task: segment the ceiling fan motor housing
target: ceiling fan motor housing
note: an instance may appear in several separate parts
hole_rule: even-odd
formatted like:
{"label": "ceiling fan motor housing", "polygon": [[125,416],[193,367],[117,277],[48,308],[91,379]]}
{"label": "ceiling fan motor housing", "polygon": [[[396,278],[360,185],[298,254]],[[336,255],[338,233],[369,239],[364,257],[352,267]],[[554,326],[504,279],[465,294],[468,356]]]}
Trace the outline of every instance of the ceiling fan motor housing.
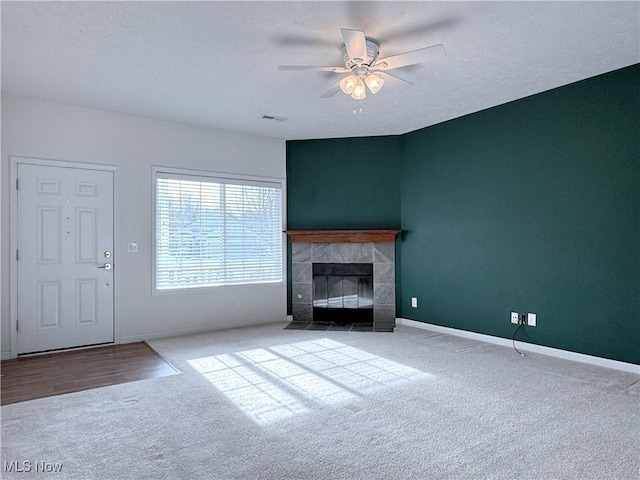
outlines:
{"label": "ceiling fan motor housing", "polygon": [[372,39],[367,37],[366,41],[367,59],[362,59],[362,62],[358,62],[351,60],[343,44],[343,60],[346,67],[352,70],[356,67],[361,66],[371,66],[375,61],[378,57],[379,53],[379,43]]}

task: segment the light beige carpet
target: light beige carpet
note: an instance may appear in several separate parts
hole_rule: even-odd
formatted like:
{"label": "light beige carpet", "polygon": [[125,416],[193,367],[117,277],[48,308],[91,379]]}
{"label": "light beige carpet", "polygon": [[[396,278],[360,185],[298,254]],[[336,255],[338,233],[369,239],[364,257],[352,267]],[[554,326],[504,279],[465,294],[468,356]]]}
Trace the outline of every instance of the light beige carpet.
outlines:
{"label": "light beige carpet", "polygon": [[[284,330],[285,323],[148,342],[184,374],[31,401],[2,407],[2,468],[31,462],[31,473],[3,472],[3,478],[132,479],[638,479],[640,464],[640,392],[637,375],[531,354],[521,357],[512,349],[401,326],[393,333],[324,332]],[[62,471],[45,477],[33,467],[37,461],[62,464]]]}

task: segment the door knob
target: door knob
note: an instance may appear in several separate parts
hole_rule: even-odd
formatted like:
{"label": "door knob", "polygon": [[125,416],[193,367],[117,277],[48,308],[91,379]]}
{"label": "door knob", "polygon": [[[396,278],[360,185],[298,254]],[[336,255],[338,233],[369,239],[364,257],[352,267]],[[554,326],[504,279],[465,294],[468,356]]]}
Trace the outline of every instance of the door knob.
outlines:
{"label": "door knob", "polygon": [[104,265],[101,265],[97,267],[103,269],[108,270],[112,269],[112,264],[107,262],[108,263],[104,263]]}

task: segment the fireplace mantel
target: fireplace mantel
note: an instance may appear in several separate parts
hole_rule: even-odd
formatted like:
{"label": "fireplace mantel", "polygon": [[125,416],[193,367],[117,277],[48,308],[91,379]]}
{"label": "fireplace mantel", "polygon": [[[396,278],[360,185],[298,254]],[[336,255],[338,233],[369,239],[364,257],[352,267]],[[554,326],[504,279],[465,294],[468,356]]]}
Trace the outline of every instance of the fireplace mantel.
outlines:
{"label": "fireplace mantel", "polygon": [[286,230],[285,232],[291,239],[292,243],[357,243],[380,242],[390,242],[394,241],[396,236],[402,230]]}

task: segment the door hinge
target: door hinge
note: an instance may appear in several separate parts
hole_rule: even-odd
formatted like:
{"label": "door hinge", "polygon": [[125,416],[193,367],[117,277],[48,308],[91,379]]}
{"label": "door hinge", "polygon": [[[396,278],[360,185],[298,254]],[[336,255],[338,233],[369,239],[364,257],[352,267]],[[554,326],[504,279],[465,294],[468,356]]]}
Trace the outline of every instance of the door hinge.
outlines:
{"label": "door hinge", "polygon": [[19,320],[16,320],[16,331],[19,331]]}
{"label": "door hinge", "polygon": [[18,188],[19,182],[18,178],[16,178],[16,179],[16,190],[18,190],[19,186]]}
{"label": "door hinge", "polygon": [[16,261],[20,260],[19,259],[19,249],[16,249]]}

